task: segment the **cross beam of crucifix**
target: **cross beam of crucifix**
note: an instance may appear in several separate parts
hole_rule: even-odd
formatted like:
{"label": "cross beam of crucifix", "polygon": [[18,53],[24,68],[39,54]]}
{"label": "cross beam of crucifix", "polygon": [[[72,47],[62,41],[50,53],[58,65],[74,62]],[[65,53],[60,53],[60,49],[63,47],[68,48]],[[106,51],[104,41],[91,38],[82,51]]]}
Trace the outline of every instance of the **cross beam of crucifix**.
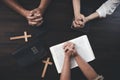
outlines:
{"label": "cross beam of crucifix", "polygon": [[22,39],[23,37],[25,40],[25,42],[28,42],[28,38],[33,37],[31,35],[27,35],[27,33],[28,32],[24,31],[24,35],[22,36],[20,36],[10,37],[10,40]]}

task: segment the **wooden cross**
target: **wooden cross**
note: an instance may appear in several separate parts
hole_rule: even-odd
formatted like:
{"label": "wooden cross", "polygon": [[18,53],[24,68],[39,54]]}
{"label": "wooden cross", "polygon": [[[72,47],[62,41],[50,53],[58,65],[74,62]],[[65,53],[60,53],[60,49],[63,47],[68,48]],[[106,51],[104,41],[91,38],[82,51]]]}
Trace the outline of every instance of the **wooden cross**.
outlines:
{"label": "wooden cross", "polygon": [[52,65],[52,62],[49,62],[50,58],[49,56],[46,61],[43,61],[44,64],[45,62],[44,70],[43,68],[42,76],[40,77],[44,78],[48,65]]}
{"label": "wooden cross", "polygon": [[29,35],[27,35],[27,33],[28,32],[24,31],[24,35],[22,36],[10,37],[10,40],[13,40],[25,38],[25,42],[28,42],[28,38],[33,36]]}

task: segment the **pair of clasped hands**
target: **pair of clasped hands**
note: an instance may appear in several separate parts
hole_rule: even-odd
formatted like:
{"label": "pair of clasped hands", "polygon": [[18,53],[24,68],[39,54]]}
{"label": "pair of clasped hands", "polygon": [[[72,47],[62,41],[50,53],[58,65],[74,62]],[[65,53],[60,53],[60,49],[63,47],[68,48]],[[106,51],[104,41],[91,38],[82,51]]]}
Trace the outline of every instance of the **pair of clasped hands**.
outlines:
{"label": "pair of clasped hands", "polygon": [[72,23],[71,28],[76,29],[83,28],[84,27],[86,22],[88,22],[87,17],[86,18],[83,14],[79,13],[80,14],[76,15]]}
{"label": "pair of clasped hands", "polygon": [[25,16],[27,20],[29,25],[32,26],[38,26],[42,25],[43,21],[43,19],[42,14],[43,14],[41,10],[38,8],[34,9],[30,11],[27,11],[26,14],[26,16]]}
{"label": "pair of clasped hands", "polygon": [[78,54],[75,47],[75,44],[71,42],[67,42],[63,45],[64,53],[65,51],[65,56],[69,57],[73,56],[74,57],[78,56]]}

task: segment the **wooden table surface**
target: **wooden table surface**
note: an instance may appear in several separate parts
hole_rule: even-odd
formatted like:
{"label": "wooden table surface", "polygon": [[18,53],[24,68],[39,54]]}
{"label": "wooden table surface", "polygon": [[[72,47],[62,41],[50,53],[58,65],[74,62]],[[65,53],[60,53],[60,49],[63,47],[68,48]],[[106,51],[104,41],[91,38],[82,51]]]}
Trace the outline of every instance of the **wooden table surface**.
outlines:
{"label": "wooden table surface", "polygon": [[[88,35],[90,42],[95,54],[96,58],[93,62],[90,62],[91,66],[100,74],[102,74],[105,78],[105,80],[119,80],[120,64],[120,13],[120,5],[117,9],[112,15],[104,19],[97,19],[90,22],[86,24],[85,29],[77,31],[71,29],[70,26],[72,21],[73,15],[72,4],[70,0],[65,0],[67,1],[61,0],[54,0],[51,4],[47,10],[45,15],[44,16],[44,22],[42,26],[42,27],[46,28],[43,30],[47,30],[47,33],[43,34],[42,36],[37,38],[42,38],[48,45],[48,47],[62,42],[71,39],[85,34]],[[24,17],[23,17],[14,11],[12,10],[6,5],[0,1],[0,76],[1,80],[41,80],[41,76],[44,65],[41,61],[33,65],[29,66],[25,68],[18,67],[15,61],[11,55],[11,53],[15,51],[17,48],[25,43],[23,39],[19,40],[10,41],[9,38],[12,36],[18,35],[22,35],[24,31],[26,31],[30,34],[34,34],[34,36],[35,36],[40,33],[41,35],[42,30],[38,28],[38,29],[30,27]],[[59,75],[56,70],[54,63],[53,65],[48,67],[44,80],[59,80]],[[38,4],[39,0],[34,1],[32,0],[28,1],[22,0],[19,2],[26,8],[30,9],[35,8]],[[77,68],[72,70],[72,80],[79,80],[83,77],[79,69]],[[90,3],[90,4],[87,11],[92,11],[87,13],[89,14],[94,11],[97,7],[93,7],[92,3]],[[50,52],[48,55],[44,58],[46,59],[47,57],[51,57],[51,61],[53,62]],[[93,4],[97,4],[99,3],[95,3]]]}

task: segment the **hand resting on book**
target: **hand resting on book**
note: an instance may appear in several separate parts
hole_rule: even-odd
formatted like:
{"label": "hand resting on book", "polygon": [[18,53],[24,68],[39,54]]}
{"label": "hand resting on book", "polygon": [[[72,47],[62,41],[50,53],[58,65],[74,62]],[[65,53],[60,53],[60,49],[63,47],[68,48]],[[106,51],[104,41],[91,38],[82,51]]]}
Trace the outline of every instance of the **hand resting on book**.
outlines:
{"label": "hand resting on book", "polygon": [[64,51],[66,56],[74,56],[74,57],[78,55],[77,52],[77,50],[75,48],[75,44],[71,42],[66,42],[63,47]]}
{"label": "hand resting on book", "polygon": [[99,76],[99,74],[97,74],[97,72],[93,69],[91,65],[88,65],[90,64],[86,62],[77,51],[75,47],[75,44],[71,42],[66,42],[63,46],[65,58],[64,56],[64,63],[62,67],[62,71],[60,76],[60,80],[71,80],[71,72],[70,67],[71,65],[70,60],[71,62],[71,57],[74,57],[80,69],[86,78],[88,80],[103,80],[104,79],[103,76]]}

